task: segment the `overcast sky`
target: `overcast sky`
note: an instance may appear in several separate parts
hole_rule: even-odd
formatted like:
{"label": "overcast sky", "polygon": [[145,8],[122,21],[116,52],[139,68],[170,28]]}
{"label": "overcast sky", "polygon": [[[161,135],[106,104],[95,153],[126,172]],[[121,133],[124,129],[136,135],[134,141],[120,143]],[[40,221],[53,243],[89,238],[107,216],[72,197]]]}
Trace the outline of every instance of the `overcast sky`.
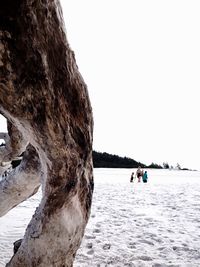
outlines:
{"label": "overcast sky", "polygon": [[168,0],[135,1],[131,0],[61,0],[63,9],[68,39],[76,55],[77,62],[80,70],[87,83],[93,108],[95,125],[94,136],[94,149],[131,157],[147,164],[154,162],[162,164],[164,160],[173,165],[179,164],[183,167],[200,168],[200,122],[199,118],[200,110],[200,102],[197,94],[200,87],[200,36],[199,32],[200,22],[200,1]]}
{"label": "overcast sky", "polygon": [[61,0],[69,43],[75,52],[77,63],[82,74],[87,84],[93,108],[94,118],[94,150],[131,157],[146,164],[153,162],[161,164],[165,161],[173,165],[179,164],[183,167],[200,169],[200,160],[199,156],[200,146],[200,123],[199,119],[200,109],[199,99],[197,94],[200,87],[200,36],[199,32],[200,22],[200,1],[168,0],[136,0]]}

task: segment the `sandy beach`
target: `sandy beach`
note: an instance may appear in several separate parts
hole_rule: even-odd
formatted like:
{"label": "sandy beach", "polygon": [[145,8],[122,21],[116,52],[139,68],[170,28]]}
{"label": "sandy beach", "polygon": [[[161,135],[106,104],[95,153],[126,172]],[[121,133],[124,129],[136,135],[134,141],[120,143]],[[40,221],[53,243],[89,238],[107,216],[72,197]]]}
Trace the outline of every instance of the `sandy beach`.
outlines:
{"label": "sandy beach", "polygon": [[[199,205],[200,197],[200,172],[159,170],[148,170],[149,180],[147,184],[139,183],[135,181],[131,184],[129,181],[132,170],[128,169],[94,169],[95,185],[91,215],[86,229],[84,238],[75,260],[74,267],[80,267],[97,266],[102,267],[106,266],[167,267],[191,267],[200,266],[200,209]],[[12,254],[13,242],[18,239],[23,237],[24,230],[40,200],[40,191],[39,193],[9,212],[6,216],[0,218],[0,267],[5,266]]]}

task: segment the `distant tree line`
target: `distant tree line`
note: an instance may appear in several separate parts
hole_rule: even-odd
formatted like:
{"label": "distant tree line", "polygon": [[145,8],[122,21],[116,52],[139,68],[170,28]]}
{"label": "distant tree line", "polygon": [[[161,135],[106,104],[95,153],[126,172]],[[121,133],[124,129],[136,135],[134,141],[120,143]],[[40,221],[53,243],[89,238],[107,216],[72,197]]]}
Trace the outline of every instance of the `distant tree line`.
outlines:
{"label": "distant tree line", "polygon": [[93,163],[95,168],[136,168],[139,166],[141,166],[143,168],[147,167],[146,165],[140,162],[138,162],[130,158],[126,157],[122,157],[115,155],[110,154],[105,152],[99,152],[93,151]]}
{"label": "distant tree line", "polygon": [[146,167],[149,168],[158,169],[162,169],[164,168],[160,165],[152,162],[151,164]]}
{"label": "distant tree line", "polygon": [[130,158],[126,157],[122,157],[115,155],[110,154],[105,152],[99,152],[93,151],[93,163],[95,168],[136,168],[139,166],[140,166],[145,169],[146,165],[140,162],[138,162]]}
{"label": "distant tree line", "polygon": [[189,170],[186,168],[181,168],[181,167],[177,162],[177,166],[176,167],[170,166],[169,165],[167,162],[163,162],[163,165],[160,165],[152,162],[150,165],[146,165],[133,159],[126,157],[121,157],[117,155],[110,154],[105,152],[102,153],[102,152],[93,151],[93,164],[95,168],[138,168],[138,166],[141,166],[143,168],[162,169],[172,169],[185,170]]}

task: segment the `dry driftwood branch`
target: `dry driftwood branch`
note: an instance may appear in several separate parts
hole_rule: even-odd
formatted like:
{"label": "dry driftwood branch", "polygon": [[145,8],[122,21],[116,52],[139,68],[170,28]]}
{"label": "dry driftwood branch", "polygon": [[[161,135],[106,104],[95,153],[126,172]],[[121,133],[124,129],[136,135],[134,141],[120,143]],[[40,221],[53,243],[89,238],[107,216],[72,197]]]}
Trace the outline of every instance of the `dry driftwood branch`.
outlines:
{"label": "dry driftwood branch", "polygon": [[28,143],[29,142],[25,139],[24,138],[21,133],[11,122],[7,121],[7,123],[8,133],[0,133],[0,139],[4,139],[5,143],[5,146],[1,146],[0,149],[0,175],[2,175],[11,165],[10,166],[11,161],[22,154],[25,150]]}
{"label": "dry driftwood branch", "polygon": [[[34,0],[1,0],[0,5],[0,110],[4,115],[16,128],[23,138],[33,146],[38,154],[41,166],[42,200],[27,228],[21,244],[18,245],[14,255],[7,266],[21,267],[42,266],[72,266],[75,255],[81,241],[89,217],[93,190],[92,151],[92,138],[93,126],[92,111],[86,86],[78,70],[73,52],[70,48],[65,35],[60,4],[58,0],[46,0],[42,1]],[[28,161],[26,167],[23,171],[29,173],[35,166],[28,166]],[[23,180],[30,179],[29,174]],[[9,152],[6,157],[11,159]],[[33,173],[37,177],[37,170]],[[5,160],[5,153],[2,157]],[[16,174],[15,179],[19,179]]]}
{"label": "dry driftwood branch", "polygon": [[29,145],[26,150],[24,154],[23,159],[20,165],[8,174],[9,175],[0,181],[0,217],[4,215],[11,209],[37,192],[40,185],[40,162],[37,153],[33,147]]}

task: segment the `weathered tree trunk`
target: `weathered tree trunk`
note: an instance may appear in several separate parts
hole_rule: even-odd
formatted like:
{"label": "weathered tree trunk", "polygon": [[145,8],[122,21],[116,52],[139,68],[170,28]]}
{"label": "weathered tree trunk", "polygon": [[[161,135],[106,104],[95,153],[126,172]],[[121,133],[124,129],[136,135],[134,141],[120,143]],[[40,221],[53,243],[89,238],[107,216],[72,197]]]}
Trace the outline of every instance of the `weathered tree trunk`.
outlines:
{"label": "weathered tree trunk", "polygon": [[[12,160],[13,156],[19,155],[26,150],[21,164],[18,168],[17,175],[11,174],[5,179],[12,182],[5,186],[7,190],[10,185],[7,195],[13,196],[14,202],[5,209],[2,214],[34,193],[37,189],[41,178],[43,196],[41,202],[27,228],[21,246],[19,241],[15,254],[7,265],[17,267],[46,266],[72,266],[75,255],[84,233],[90,211],[93,188],[92,153],[92,133],[93,127],[92,112],[86,86],[78,70],[73,53],[70,49],[65,35],[60,5],[58,0],[0,0],[0,110],[19,133],[19,145],[15,142],[10,144],[0,152],[0,160]],[[24,187],[28,191],[21,198],[17,197],[12,189],[17,184],[21,196]],[[6,192],[2,181],[0,185],[0,195]],[[31,173],[33,179],[29,178]],[[26,186],[27,179],[29,186]]]}

